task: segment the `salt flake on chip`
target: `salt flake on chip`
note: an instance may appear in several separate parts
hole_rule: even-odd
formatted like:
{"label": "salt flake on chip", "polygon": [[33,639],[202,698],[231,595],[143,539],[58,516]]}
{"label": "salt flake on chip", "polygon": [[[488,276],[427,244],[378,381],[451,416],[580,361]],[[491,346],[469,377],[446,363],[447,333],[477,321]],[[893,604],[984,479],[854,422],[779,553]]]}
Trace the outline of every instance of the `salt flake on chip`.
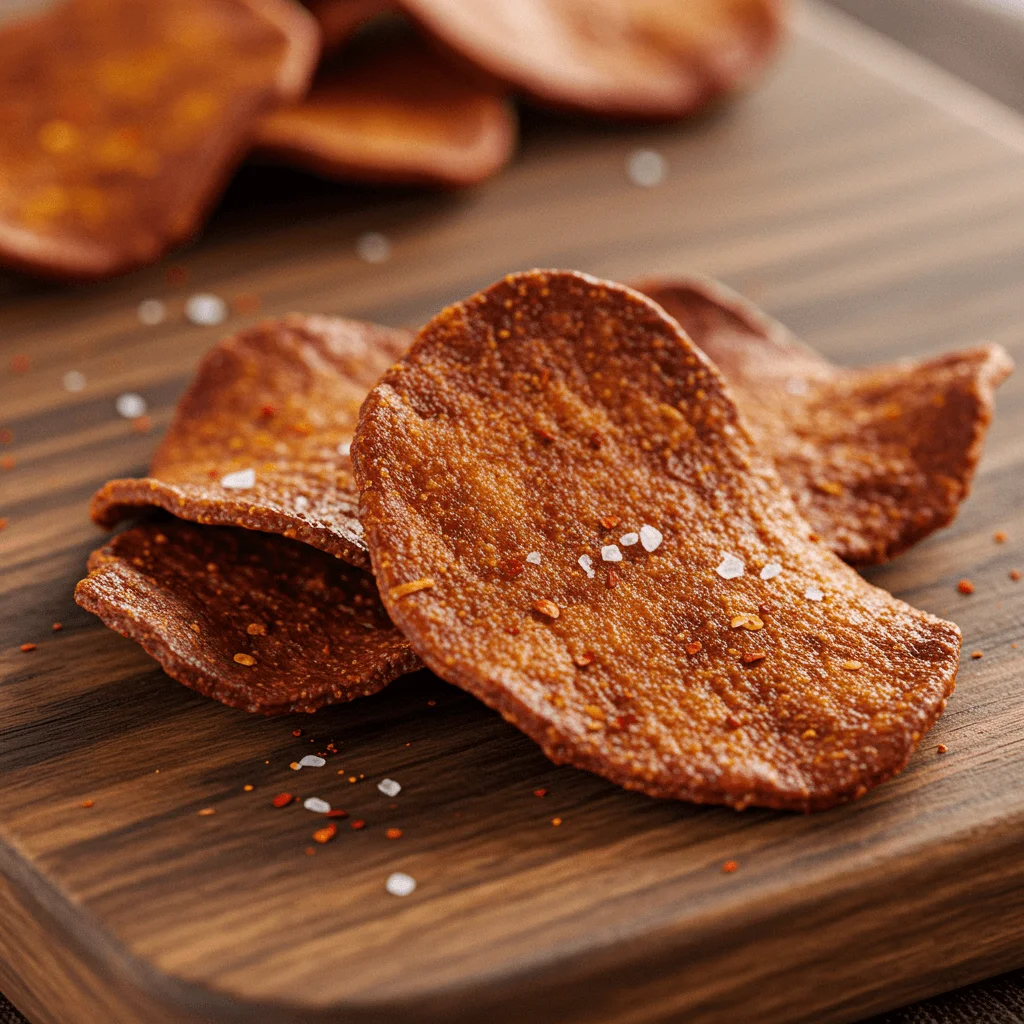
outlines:
{"label": "salt flake on chip", "polygon": [[525,560],[528,563],[536,565],[541,564],[541,557],[540,552],[534,551],[527,554]]}
{"label": "salt flake on chip", "polygon": [[782,570],[781,564],[774,562],[769,562],[760,570],[760,579],[766,581],[770,580],[778,576]]}
{"label": "salt flake on chip", "polygon": [[624,546],[632,546],[638,543],[640,538],[638,533],[631,532],[621,536],[618,542]]}
{"label": "salt flake on chip", "polygon": [[595,572],[592,566],[592,560],[590,556],[586,554],[579,556],[578,563],[589,578],[594,578]]}
{"label": "salt flake on chip", "polygon": [[823,591],[819,588],[814,586],[810,586],[804,591],[804,595],[807,600],[818,602],[822,601],[825,595]]}
{"label": "salt flake on chip", "polygon": [[220,485],[227,489],[236,489],[240,490],[249,489],[255,486],[256,480],[255,470],[251,468],[231,472],[221,477],[220,481]]}
{"label": "salt flake on chip", "polygon": [[661,544],[663,540],[663,536],[661,532],[655,528],[645,524],[640,528],[639,537],[642,547],[649,553],[657,549]]}
{"label": "salt flake on chip", "polygon": [[728,580],[744,576],[744,561],[731,554],[726,554],[716,569],[717,574],[724,579]]}
{"label": "salt flake on chip", "polygon": [[601,547],[601,554],[602,560],[609,562],[621,562],[623,557],[618,545],[612,544]]}

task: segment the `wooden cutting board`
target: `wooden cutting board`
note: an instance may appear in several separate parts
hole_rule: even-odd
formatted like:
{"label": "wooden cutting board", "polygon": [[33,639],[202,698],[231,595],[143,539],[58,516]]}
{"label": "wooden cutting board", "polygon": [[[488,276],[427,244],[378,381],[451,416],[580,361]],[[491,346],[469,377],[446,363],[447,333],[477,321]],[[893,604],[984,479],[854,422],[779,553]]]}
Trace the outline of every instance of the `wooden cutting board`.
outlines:
{"label": "wooden cutting board", "polygon": [[[507,271],[537,265],[568,266],[619,279],[685,268],[712,272],[746,292],[839,362],[864,363],[991,340],[1024,354],[1024,129],[1014,116],[834,15],[810,6],[766,87],[728,108],[683,126],[620,130],[529,114],[521,156],[504,175],[473,193],[451,196],[353,190],[271,172],[246,172],[201,241],[178,258],[191,273],[187,285],[167,285],[164,266],[89,289],[0,284],[1,424],[12,428],[14,468],[0,474],[5,529],[0,538],[0,986],[35,1022],[260,1022],[600,1024],[848,1021],[1024,962],[1024,586],[1007,575],[1024,564],[1024,380],[1005,385],[976,489],[955,525],[869,577],[915,604],[958,621],[966,639],[959,686],[946,714],[902,775],[855,805],[815,816],[700,808],[632,796],[580,771],[550,766],[533,744],[472,699],[423,673],[376,697],[311,716],[264,720],[220,707],[171,682],[140,650],[73,606],[70,593],[100,535],[85,516],[89,493],[108,477],[141,473],[197,359],[220,333],[184,322],[182,300],[193,291],[259,295],[267,315],[298,308],[411,325]],[[278,791],[322,796],[368,824],[307,855],[316,815],[270,805]],[[640,190],[625,179],[624,158],[638,146],[664,152],[671,172],[661,187]],[[150,402],[154,431],[141,435],[113,411],[117,394],[136,390]],[[394,246],[387,264],[366,265],[353,252],[362,231],[384,231]],[[140,327],[134,307],[147,296],[167,299],[172,316],[160,327]],[[400,869],[419,881],[413,896],[389,896],[384,879]],[[288,763],[334,742],[326,767],[292,772]],[[70,369],[86,375],[86,389],[68,393],[60,382]],[[375,786],[386,775],[404,786],[393,800]],[[10,357],[24,354],[31,368],[12,374]],[[961,576],[975,581],[972,597],[956,593]]]}

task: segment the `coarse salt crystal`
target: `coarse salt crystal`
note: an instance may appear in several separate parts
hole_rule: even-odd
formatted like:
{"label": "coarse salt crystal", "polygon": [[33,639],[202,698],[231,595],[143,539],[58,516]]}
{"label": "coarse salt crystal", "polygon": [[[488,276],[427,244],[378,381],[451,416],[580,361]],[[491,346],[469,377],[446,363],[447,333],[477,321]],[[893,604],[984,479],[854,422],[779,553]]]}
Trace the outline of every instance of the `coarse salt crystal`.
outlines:
{"label": "coarse salt crystal", "polygon": [[78,392],[83,390],[86,385],[86,378],[84,374],[76,370],[72,370],[64,374],[63,379],[63,385],[65,389],[70,392]]}
{"label": "coarse salt crystal", "polygon": [[663,536],[661,532],[655,528],[645,524],[641,526],[639,536],[641,544],[647,552],[652,552],[658,548],[662,542]]}
{"label": "coarse salt crystal", "polygon": [[417,884],[414,878],[407,874],[402,872],[395,872],[388,877],[385,884],[386,891],[390,894],[396,896],[406,896],[411,894],[415,889]]}
{"label": "coarse salt crystal", "polygon": [[167,311],[165,305],[161,300],[155,299],[147,299],[140,302],[137,308],[137,315],[139,322],[146,326],[155,326],[161,323],[165,320]]}
{"label": "coarse salt crystal", "polygon": [[201,326],[211,326],[218,325],[224,322],[228,315],[228,308],[226,302],[218,296],[207,293],[201,293],[191,296],[185,303],[185,316],[192,323]]}
{"label": "coarse salt crystal", "polygon": [[732,579],[740,577],[744,575],[744,562],[732,554],[727,554],[716,568],[716,572],[724,579]]}
{"label": "coarse salt crystal", "polygon": [[765,581],[773,579],[781,573],[782,567],[778,562],[770,562],[763,567],[760,572],[760,578]]}
{"label": "coarse salt crystal", "polygon": [[117,413],[127,419],[135,419],[145,415],[148,407],[144,398],[136,393],[123,393],[116,398],[115,405]]}
{"label": "coarse salt crystal", "polygon": [[256,480],[255,469],[249,468],[229,473],[223,476],[220,481],[221,486],[228,489],[248,489],[254,487]]}
{"label": "coarse salt crystal", "polygon": [[590,556],[586,554],[579,556],[578,563],[589,578],[594,578],[595,572],[592,567],[592,560]]}
{"label": "coarse salt crystal", "polygon": [[300,759],[299,764],[302,767],[323,767],[326,763],[324,758],[316,755],[306,755]]}
{"label": "coarse salt crystal", "polygon": [[350,455],[351,451],[351,442],[341,442],[337,447],[337,453],[341,455],[346,456]]}
{"label": "coarse salt crystal", "polygon": [[811,585],[805,590],[804,595],[807,600],[818,602],[823,600],[824,596],[824,592],[820,589]]}
{"label": "coarse salt crystal", "polygon": [[601,547],[601,554],[602,560],[609,562],[617,562],[622,561],[623,556],[617,545],[613,544]]}
{"label": "coarse salt crystal", "polygon": [[389,778],[385,778],[378,783],[378,790],[385,795],[389,797],[396,797],[401,791],[402,787],[397,781]]}
{"label": "coarse salt crystal", "polygon": [[534,551],[527,554],[525,561],[531,564],[537,565],[541,564],[541,556],[539,552]]}
{"label": "coarse salt crystal", "polygon": [[294,499],[294,506],[300,513],[309,509],[309,499],[303,495],[297,495]]}
{"label": "coarse salt crystal", "polygon": [[315,813],[326,814],[331,810],[331,805],[326,801],[317,797],[309,797],[304,801],[303,806],[305,809]]}
{"label": "coarse salt crystal", "polygon": [[633,532],[622,535],[619,539],[619,543],[625,546],[631,546],[636,544],[640,539],[638,533]]}
{"label": "coarse salt crystal", "polygon": [[626,173],[631,183],[639,187],[649,188],[657,186],[663,182],[667,172],[667,162],[664,156],[655,150],[647,149],[637,149],[630,153],[626,162]]}
{"label": "coarse salt crystal", "polygon": [[391,253],[391,244],[389,240],[384,234],[372,231],[361,234],[356,241],[356,252],[359,258],[368,263],[375,264],[385,263],[389,258]]}

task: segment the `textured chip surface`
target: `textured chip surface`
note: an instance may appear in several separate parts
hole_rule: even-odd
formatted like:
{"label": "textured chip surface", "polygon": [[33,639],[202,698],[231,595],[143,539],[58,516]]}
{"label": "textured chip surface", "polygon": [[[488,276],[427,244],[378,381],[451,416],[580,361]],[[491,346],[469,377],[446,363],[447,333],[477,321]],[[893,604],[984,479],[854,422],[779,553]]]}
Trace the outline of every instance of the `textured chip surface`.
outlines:
{"label": "textured chip surface", "polygon": [[636,285],[669,312],[721,371],[761,450],[772,456],[799,509],[823,541],[850,564],[874,564],[895,557],[932,532],[950,523],[968,494],[992,416],[995,388],[1012,372],[1013,362],[1001,346],[989,345],[924,359],[858,369],[838,368],[799,342],[785,327],[724,286],[701,277],[678,277]]}
{"label": "textured chip surface", "polygon": [[91,515],[98,525],[108,529],[147,506],[160,506],[180,518],[206,524],[235,525],[294,538],[364,567],[369,565],[358,514],[358,500],[348,450],[362,400],[379,377],[409,345],[410,332],[344,319],[293,314],[281,320],[267,321],[217,344],[203,359],[192,384],[179,402],[171,427],[155,455],[147,478],[111,480],[92,498]]}
{"label": "textured chip surface", "polygon": [[283,0],[162,0],[154,4],[131,0],[69,0],[40,16],[0,29],[0,239],[0,258],[16,266],[55,277],[90,278],[116,273],[144,263],[191,235],[243,153],[258,118],[282,99],[297,98],[307,86],[319,54],[317,23],[300,7]]}
{"label": "textured chip surface", "polygon": [[492,86],[486,86],[410,32],[380,34],[353,44],[322,68],[310,93],[300,103],[275,110],[261,121],[255,140],[258,148],[274,159],[330,177],[411,184],[470,186],[494,174],[510,159],[516,144],[516,119],[510,103]]}
{"label": "textured chip surface", "polygon": [[319,707],[376,692],[397,676],[422,667],[407,642],[388,620],[371,575],[300,543],[236,528],[206,527],[170,519],[129,528],[89,557],[89,576],[78,584],[75,595],[78,604],[99,616],[107,626],[137,641],[176,680],[227,705],[253,712],[315,711]]}
{"label": "textured chip surface", "polygon": [[446,44],[498,78],[545,104],[609,116],[665,119],[682,116],[747,83],[760,72],[775,53],[783,25],[783,0],[424,0],[401,0],[401,6]]}
{"label": "textured chip surface", "polygon": [[629,289],[571,272],[535,271],[512,276],[441,313],[422,330],[408,355],[383,377],[364,403],[352,452],[365,528],[379,590],[392,618],[431,670],[484,700],[539,743],[548,755],[655,796],[812,811],[857,797],[899,770],[944,707],[956,675],[960,637],[957,627],[916,610],[871,586],[810,535],[772,466],[752,442],[717,372],[658,306]]}

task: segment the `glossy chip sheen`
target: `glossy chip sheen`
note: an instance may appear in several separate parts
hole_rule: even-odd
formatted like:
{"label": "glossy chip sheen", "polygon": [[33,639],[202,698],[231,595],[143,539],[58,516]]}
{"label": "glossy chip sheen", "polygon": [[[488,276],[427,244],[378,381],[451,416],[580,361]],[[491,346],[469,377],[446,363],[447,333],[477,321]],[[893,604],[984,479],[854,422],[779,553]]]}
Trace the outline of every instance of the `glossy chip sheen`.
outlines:
{"label": "glossy chip sheen", "polygon": [[300,7],[285,0],[159,0],[158,4],[125,0],[68,0],[42,15],[0,29],[0,246],[0,259],[15,266],[55,277],[92,278],[117,273],[155,259],[167,248],[191,235],[245,150],[257,119],[280,100],[297,98],[307,87],[319,54],[317,23]]}
{"label": "glossy chip sheen", "polygon": [[640,283],[637,287],[662,305],[721,370],[761,450],[772,456],[799,509],[825,543],[851,564],[873,564],[892,558],[953,519],[961,502],[967,497],[993,411],[994,390],[1011,372],[1014,364],[1001,346],[989,345],[930,358],[859,369],[840,369],[803,345],[788,330],[724,286],[700,277],[680,277]]}
{"label": "glossy chip sheen", "polygon": [[409,645],[387,618],[371,575],[300,543],[235,528],[207,527],[170,519],[129,528],[91,555],[88,577],[79,583],[74,596],[79,605],[98,615],[107,626],[140,643],[176,681],[230,706],[264,714],[306,711],[376,692],[393,679],[421,666]]}
{"label": "glossy chip sheen", "polygon": [[220,343],[205,356],[190,387],[180,401],[168,433],[155,455],[147,478],[113,480],[94,496],[90,514],[98,525],[108,529],[147,506],[160,506],[180,518],[206,524],[236,525],[297,539],[361,566],[369,565],[358,514],[358,501],[348,449],[362,400],[385,369],[405,350],[412,336],[409,332],[336,318],[294,315],[260,324]]}
{"label": "glossy chip sheen", "polygon": [[783,23],[783,0],[425,0],[401,0],[401,6],[452,48],[492,74],[546,104],[610,116],[669,119],[691,113],[721,95],[742,86],[763,70],[777,48]]}
{"label": "glossy chip sheen", "polygon": [[309,95],[296,105],[279,108],[262,120],[255,140],[259,149],[276,159],[326,176],[401,183],[461,186],[474,184],[497,172],[510,159],[516,142],[516,120],[510,103],[493,87],[483,85],[412,33],[387,33],[355,43],[323,67]]}
{"label": "glossy chip sheen", "polygon": [[[716,370],[659,307],[634,291],[572,272],[536,271],[512,276],[441,313],[422,330],[408,355],[383,377],[364,403],[353,449],[367,539],[380,592],[391,617],[432,670],[484,700],[538,742],[551,759],[576,765],[653,796],[812,811],[854,798],[898,771],[945,706],[957,670],[960,630],[871,587],[825,547],[814,542],[771,464],[751,440]],[[658,545],[631,542],[646,525],[662,534]],[[606,563],[599,554],[610,542],[619,545],[622,561]],[[761,569],[776,562],[782,570],[762,580]]]}

